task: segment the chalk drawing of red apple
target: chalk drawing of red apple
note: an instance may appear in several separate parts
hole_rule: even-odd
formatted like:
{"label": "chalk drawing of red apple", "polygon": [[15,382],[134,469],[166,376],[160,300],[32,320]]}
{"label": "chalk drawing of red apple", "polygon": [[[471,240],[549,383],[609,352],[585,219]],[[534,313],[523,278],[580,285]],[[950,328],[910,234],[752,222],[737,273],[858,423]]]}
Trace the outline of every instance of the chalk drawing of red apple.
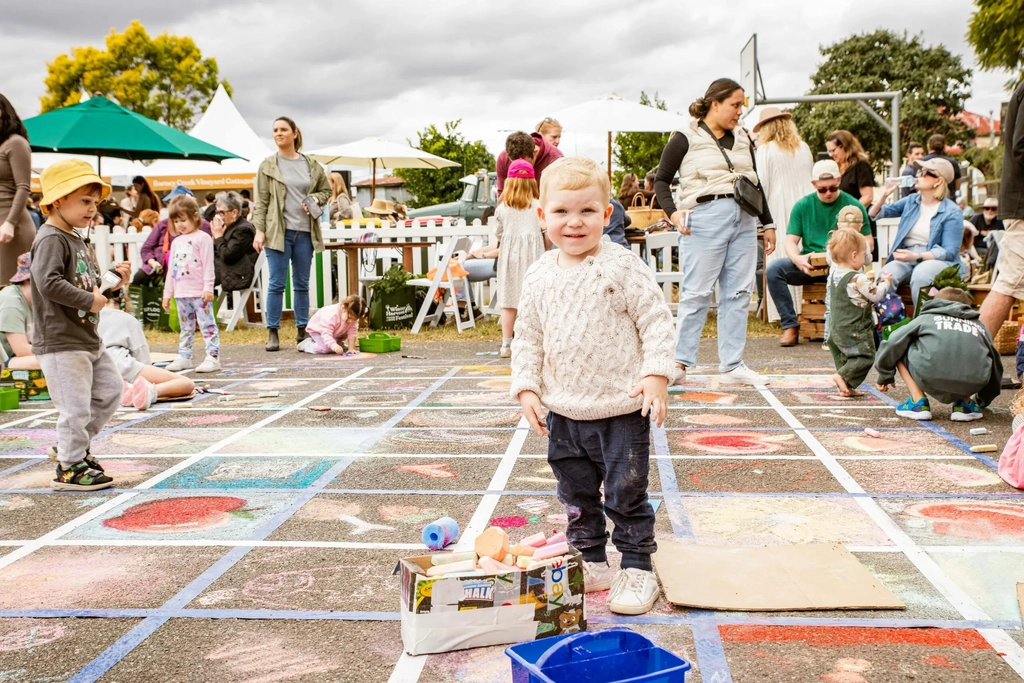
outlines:
{"label": "chalk drawing of red apple", "polygon": [[165,499],[147,502],[127,508],[120,516],[103,520],[103,526],[123,531],[142,533],[181,533],[213,528],[228,524],[233,518],[252,519],[254,515],[249,511],[245,510],[246,500],[236,497],[204,496]]}
{"label": "chalk drawing of red apple", "polygon": [[1010,539],[1024,539],[1024,508],[1008,505],[992,503],[975,503],[921,503],[910,507],[905,510],[906,515],[932,520],[934,533],[941,535],[974,540],[993,541],[1005,538]]}
{"label": "chalk drawing of red apple", "polygon": [[687,435],[683,440],[683,445],[688,448],[707,452],[729,454],[758,453],[767,453],[779,451],[784,447],[784,442],[792,440],[794,435],[790,434],[765,434],[754,432],[732,431],[719,431],[717,432],[700,432]]}

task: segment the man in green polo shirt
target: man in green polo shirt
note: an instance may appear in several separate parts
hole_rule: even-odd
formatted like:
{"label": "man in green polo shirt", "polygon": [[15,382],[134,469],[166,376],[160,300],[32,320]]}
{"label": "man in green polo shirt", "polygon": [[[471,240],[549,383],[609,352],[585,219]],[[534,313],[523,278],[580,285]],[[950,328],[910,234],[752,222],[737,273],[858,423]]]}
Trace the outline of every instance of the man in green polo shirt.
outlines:
{"label": "man in green polo shirt", "polygon": [[0,344],[6,356],[4,366],[13,369],[39,369],[39,364],[32,352],[29,340],[33,316],[31,304],[30,273],[31,253],[19,255],[17,271],[10,281],[10,285],[0,290]]}
{"label": "man in green polo shirt", "polygon": [[854,197],[840,190],[841,173],[835,161],[830,159],[816,162],[812,170],[812,185],[815,191],[797,201],[790,214],[785,245],[786,258],[777,259],[768,266],[766,276],[768,289],[781,318],[783,333],[779,343],[784,347],[795,346],[798,342],[798,321],[789,287],[824,282],[827,276],[811,277],[810,253],[824,253],[831,232],[836,229],[839,212],[844,206],[857,206],[863,214],[862,234],[866,235],[869,250],[873,249],[869,220],[864,206]]}

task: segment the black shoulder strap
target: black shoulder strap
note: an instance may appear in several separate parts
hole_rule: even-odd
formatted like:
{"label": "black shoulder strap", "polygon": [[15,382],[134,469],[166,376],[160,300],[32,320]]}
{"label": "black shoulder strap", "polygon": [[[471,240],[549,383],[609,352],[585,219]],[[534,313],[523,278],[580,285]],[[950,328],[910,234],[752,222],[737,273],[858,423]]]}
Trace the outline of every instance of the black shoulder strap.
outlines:
{"label": "black shoulder strap", "polygon": [[728,165],[730,172],[735,173],[735,168],[719,139],[715,136],[708,126],[702,121],[700,121],[699,126],[708,133],[715,142],[722,154]]}

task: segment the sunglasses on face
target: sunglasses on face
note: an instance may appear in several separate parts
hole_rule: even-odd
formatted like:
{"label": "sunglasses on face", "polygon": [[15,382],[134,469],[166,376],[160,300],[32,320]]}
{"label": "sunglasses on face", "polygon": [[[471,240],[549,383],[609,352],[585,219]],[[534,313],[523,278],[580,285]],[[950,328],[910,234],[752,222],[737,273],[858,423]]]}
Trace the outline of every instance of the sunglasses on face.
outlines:
{"label": "sunglasses on face", "polygon": [[995,213],[997,210],[994,208],[985,208],[982,210],[986,213]]}
{"label": "sunglasses on face", "polygon": [[834,186],[823,186],[816,188],[818,193],[824,195],[838,192],[840,188],[839,188],[838,184]]}
{"label": "sunglasses on face", "polygon": [[919,170],[917,175],[920,177],[924,176],[938,179],[939,175],[933,171],[925,170]]}

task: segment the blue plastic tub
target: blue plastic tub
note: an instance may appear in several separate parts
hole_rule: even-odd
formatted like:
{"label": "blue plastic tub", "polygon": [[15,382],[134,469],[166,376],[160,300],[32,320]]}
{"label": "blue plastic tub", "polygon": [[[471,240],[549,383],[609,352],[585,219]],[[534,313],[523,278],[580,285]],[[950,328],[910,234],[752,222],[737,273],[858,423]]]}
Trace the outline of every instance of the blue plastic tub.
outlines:
{"label": "blue plastic tub", "polygon": [[513,683],[580,683],[585,682],[618,683],[684,683],[685,675],[692,667],[688,662],[626,628],[611,628],[552,637],[510,646],[505,651],[511,659]]}

